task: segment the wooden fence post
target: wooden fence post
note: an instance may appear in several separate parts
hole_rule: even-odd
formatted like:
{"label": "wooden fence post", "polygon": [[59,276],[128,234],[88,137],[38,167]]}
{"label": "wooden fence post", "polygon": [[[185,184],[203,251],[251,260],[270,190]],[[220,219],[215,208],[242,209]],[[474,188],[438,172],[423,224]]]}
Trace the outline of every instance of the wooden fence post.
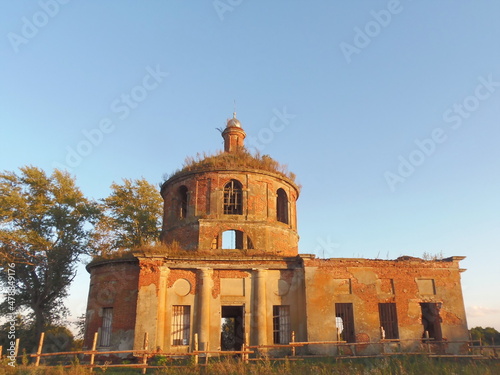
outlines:
{"label": "wooden fence post", "polygon": [[381,341],[381,351],[382,353],[386,353],[386,345],[384,341],[385,339],[385,331],[383,327],[381,325],[380,329]]}
{"label": "wooden fence post", "polygon": [[[244,340],[243,351],[249,351],[249,334],[247,331],[245,334]],[[248,364],[249,362],[249,355],[248,353],[244,353],[242,358],[243,358],[245,364]]]}
{"label": "wooden fence post", "polygon": [[197,365],[198,365],[199,361],[199,354],[197,353],[199,349],[198,337],[198,333],[195,333],[194,336],[193,351],[195,352],[194,357],[194,364]]}
{"label": "wooden fence post", "polygon": [[[147,354],[148,346],[148,332],[145,332],[144,336],[144,340],[143,349],[145,351],[143,355],[143,359],[142,361],[143,365],[147,366],[148,352]],[[146,374],[147,368],[145,367],[143,367],[142,372],[142,374]]]}
{"label": "wooden fence post", "polygon": [[208,351],[209,346],[209,342],[207,342],[209,341],[205,342],[205,364],[209,365],[208,364],[209,360],[209,355]]}
{"label": "wooden fence post", "polygon": [[40,362],[40,355],[42,352],[43,345],[44,339],[44,332],[42,332],[40,336],[39,345],[38,345],[36,361],[35,363],[35,367],[38,367]]}
{"label": "wooden fence post", "polygon": [[427,344],[427,352],[430,353],[431,353],[430,339],[429,332],[430,331],[425,331],[425,336]]}
{"label": "wooden fence post", "polygon": [[[98,336],[98,332],[95,332],[93,340],[92,348],[92,352],[95,352],[96,351]],[[90,357],[90,372],[92,372],[94,367],[94,363],[95,355],[96,354],[92,353]]]}
{"label": "wooden fence post", "polygon": [[15,343],[15,348],[14,357],[17,357],[18,355],[20,344],[20,338],[16,338]]}
{"label": "wooden fence post", "polygon": [[4,346],[0,345],[0,361],[3,357],[3,347]]}
{"label": "wooden fence post", "polygon": [[[291,342],[292,344],[295,343],[295,331],[292,331],[291,336]],[[292,356],[295,356],[296,354],[296,348],[294,344],[292,347]]]}

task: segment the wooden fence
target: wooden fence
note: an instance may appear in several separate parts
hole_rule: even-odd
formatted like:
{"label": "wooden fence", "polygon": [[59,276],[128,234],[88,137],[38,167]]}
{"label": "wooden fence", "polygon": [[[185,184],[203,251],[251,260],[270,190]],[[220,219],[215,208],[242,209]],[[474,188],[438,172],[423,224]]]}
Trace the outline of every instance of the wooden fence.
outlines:
{"label": "wooden fence", "polygon": [[[500,346],[483,346],[481,340],[457,341],[449,341],[437,342],[430,339],[398,340],[381,340],[377,342],[368,342],[350,343],[343,341],[296,342],[294,332],[292,332],[292,341],[288,344],[262,345],[248,345],[248,335],[246,335],[241,351],[203,351],[199,350],[198,335],[194,334],[193,350],[189,352],[170,352],[154,351],[149,349],[147,332],[145,335],[142,349],[138,350],[103,351],[97,349],[98,335],[97,331],[94,336],[91,350],[74,351],[51,353],[43,353],[43,348],[45,333],[41,334],[36,354],[28,355],[35,360],[31,364],[38,368],[42,358],[61,356],[71,356],[82,359],[89,358],[85,361],[81,361],[80,365],[92,369],[97,368],[118,367],[141,368],[144,375],[148,368],[159,368],[164,367],[150,363],[152,358],[184,359],[191,358],[191,363],[195,365],[207,365],[210,357],[237,356],[246,363],[267,357],[270,350],[287,350],[288,354],[283,357],[272,357],[272,360],[300,360],[306,358],[335,356],[335,358],[356,358],[379,357],[394,355],[424,355],[434,358],[438,357],[467,358],[476,359],[499,358],[498,353]],[[320,355],[297,355],[297,348],[307,346],[319,346],[330,346],[335,349],[335,353]],[[461,355],[436,353],[433,349],[440,345],[457,344],[467,346],[469,353]],[[104,360],[105,356],[126,354],[129,353],[137,359],[137,363],[125,363],[117,364]],[[379,354],[371,355],[358,355],[358,348],[365,348],[369,345],[380,346]],[[417,343],[420,350],[411,352],[403,351],[402,345],[411,342]],[[17,338],[14,354],[15,358],[20,358],[18,351],[20,343]],[[96,355],[105,363],[96,363]],[[0,360],[2,357],[2,346],[0,346]],[[388,345],[394,349],[387,350]],[[200,357],[204,359],[200,364]],[[209,347],[207,342],[204,347]],[[348,349],[346,354],[343,349]]]}

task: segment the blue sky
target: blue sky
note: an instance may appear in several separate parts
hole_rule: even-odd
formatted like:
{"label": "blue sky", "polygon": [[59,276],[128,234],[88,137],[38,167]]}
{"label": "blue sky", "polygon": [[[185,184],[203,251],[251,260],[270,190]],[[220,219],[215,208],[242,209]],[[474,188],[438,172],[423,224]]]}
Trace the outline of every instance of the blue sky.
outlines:
{"label": "blue sky", "polygon": [[[83,193],[98,200],[109,195],[111,182],[144,177],[154,184],[181,166],[185,157],[203,151],[212,152],[223,148],[217,127],[224,126],[236,102],[237,114],[253,147],[287,165],[303,187],[298,203],[300,251],[326,257],[357,257],[393,259],[405,254],[420,257],[425,253],[464,256],[462,282],[469,326],[492,326],[500,330],[500,311],[498,265],[500,261],[500,147],[500,47],[499,1],[271,1],[222,0],[198,2],[176,1],[94,1],[42,0],[2,2],[0,17],[0,170],[13,170],[29,164],[48,170],[65,167],[74,175]],[[84,313],[89,275],[80,268],[69,302],[74,316]]]}

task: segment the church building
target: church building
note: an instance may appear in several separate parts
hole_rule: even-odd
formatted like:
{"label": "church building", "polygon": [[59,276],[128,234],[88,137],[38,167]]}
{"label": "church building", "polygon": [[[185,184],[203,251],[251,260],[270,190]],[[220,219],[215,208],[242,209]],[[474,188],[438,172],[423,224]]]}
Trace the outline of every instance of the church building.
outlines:
{"label": "church building", "polygon": [[[90,278],[84,346],[90,349],[95,331],[99,332],[98,347],[102,351],[141,349],[146,332],[149,338],[149,348],[170,353],[184,353],[193,350],[195,333],[198,338],[200,350],[240,350],[244,341],[265,348],[270,355],[284,353],[280,345],[294,342],[342,342],[353,343],[358,355],[379,353],[384,342],[397,343],[402,351],[412,351],[425,340],[441,344],[439,351],[452,354],[463,350],[463,344],[453,342],[469,339],[462,293],[459,261],[465,257],[456,256],[438,260],[426,260],[406,256],[393,260],[338,258],[323,259],[311,254],[299,254],[296,202],[301,192],[292,175],[283,170],[277,162],[267,156],[251,155],[244,147],[245,132],[235,114],[222,132],[224,151],[189,163],[165,181],[161,188],[164,206],[161,246],[135,252],[133,257],[94,261],[87,266]],[[335,346],[310,344],[299,349],[305,354],[334,354]]]}

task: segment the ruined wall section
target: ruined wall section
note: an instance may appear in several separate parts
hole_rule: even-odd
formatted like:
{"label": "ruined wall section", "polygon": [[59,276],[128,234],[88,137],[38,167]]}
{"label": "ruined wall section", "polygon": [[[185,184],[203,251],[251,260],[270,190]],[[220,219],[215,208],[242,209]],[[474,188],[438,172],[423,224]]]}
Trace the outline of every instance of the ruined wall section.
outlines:
{"label": "ruined wall section", "polygon": [[[182,353],[193,350],[194,335],[198,333],[200,349],[221,350],[221,314],[224,306],[241,306],[243,313],[243,322],[244,330],[253,344],[273,344],[273,305],[286,305],[290,307],[290,318],[291,330],[295,331],[297,340],[306,340],[304,274],[300,262],[297,258],[285,258],[273,257],[257,259],[251,258],[192,257],[166,258],[160,256],[144,257],[139,256],[140,271],[136,330],[134,348],[141,348],[144,338],[144,333],[148,333],[150,348]],[[175,306],[189,307],[189,336],[183,344],[175,343],[173,312]]]}
{"label": "ruined wall section", "polygon": [[[466,318],[460,282],[460,271],[458,263],[460,256],[439,261],[424,261],[417,258],[397,261],[357,259],[304,259],[305,273],[308,332],[310,341],[329,341],[337,339],[335,303],[352,303],[354,315],[355,342],[376,341],[381,340],[379,307],[379,303],[396,303],[397,319],[400,340],[410,340],[422,338],[423,332],[421,303],[434,303],[439,304],[443,340],[466,340],[468,336]],[[319,319],[323,324],[316,324]]]}
{"label": "ruined wall section", "polygon": [[[92,263],[87,268],[90,273],[90,285],[86,315],[86,327],[84,341],[84,348],[91,349],[95,331],[99,333],[98,347],[102,350],[123,350],[132,348],[134,340],[134,329],[136,313],[139,269],[137,260],[111,260]],[[103,310],[112,308],[111,334],[109,346],[102,346]]]}
{"label": "ruined wall section", "polygon": [[139,274],[137,303],[136,314],[134,348],[142,348],[144,343],[146,332],[148,340],[151,345],[156,345],[157,331],[163,323],[159,317],[160,311],[164,297],[163,293],[167,280],[167,275],[168,269],[164,268],[161,259],[149,258],[139,258],[139,266],[140,270]]}

